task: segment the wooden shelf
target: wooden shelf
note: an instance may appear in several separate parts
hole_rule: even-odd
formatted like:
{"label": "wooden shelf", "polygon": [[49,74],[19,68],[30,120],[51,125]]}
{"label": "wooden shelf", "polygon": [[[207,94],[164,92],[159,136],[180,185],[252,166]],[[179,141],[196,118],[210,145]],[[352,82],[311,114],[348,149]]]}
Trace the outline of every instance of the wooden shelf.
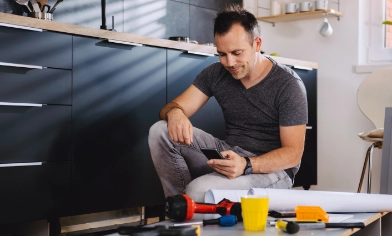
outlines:
{"label": "wooden shelf", "polygon": [[274,24],[280,22],[286,22],[302,20],[308,20],[313,19],[324,18],[326,12],[326,17],[339,17],[343,16],[343,13],[336,11],[332,9],[329,9],[325,11],[316,11],[306,12],[287,14],[274,16],[258,17],[257,20],[268,22]]}

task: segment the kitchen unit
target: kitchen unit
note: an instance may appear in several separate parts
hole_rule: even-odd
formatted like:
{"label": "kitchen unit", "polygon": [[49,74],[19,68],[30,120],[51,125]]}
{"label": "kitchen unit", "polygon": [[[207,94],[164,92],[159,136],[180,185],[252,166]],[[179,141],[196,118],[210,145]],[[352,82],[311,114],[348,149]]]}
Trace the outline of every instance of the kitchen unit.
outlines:
{"label": "kitchen unit", "polygon": [[307,190],[313,185],[317,185],[317,70],[312,68],[307,68],[292,66],[292,68],[300,77],[303,81],[307,92],[308,110],[308,124],[306,125],[306,129],[305,146],[300,168],[295,178],[294,187],[300,186]]}
{"label": "kitchen unit", "polygon": [[73,120],[73,159],[72,214],[76,215],[142,206],[157,205],[164,203],[163,192],[151,160],[147,140],[149,127],[157,121],[159,110],[166,104],[166,49],[150,47],[133,46],[109,42],[105,40],[77,36],[73,36]]}
{"label": "kitchen unit", "polygon": [[[53,234],[59,231],[58,218],[66,216],[84,214],[143,206],[164,206],[163,191],[149,155],[147,140],[149,127],[158,120],[159,110],[191,84],[195,76],[206,66],[218,60],[215,47],[211,47],[139,36],[33,19],[0,13],[0,84],[0,126],[2,130],[0,136],[4,143],[0,143],[0,187],[4,193],[0,200],[8,203],[2,211],[0,224],[43,219],[50,219]],[[290,66],[301,66],[294,69],[304,80],[308,93],[310,126],[302,165],[312,170],[297,174],[296,186],[317,184],[317,128],[316,119],[317,63],[274,57],[277,61]],[[223,116],[216,101],[213,97],[191,120],[195,125],[221,138],[225,135]]]}
{"label": "kitchen unit", "polygon": [[0,219],[1,224],[6,224],[18,221],[24,221],[56,217],[70,214],[71,172],[71,113],[72,69],[72,36],[55,32],[25,30],[6,27],[0,27],[0,85],[0,187],[2,191],[0,200],[3,204]]}

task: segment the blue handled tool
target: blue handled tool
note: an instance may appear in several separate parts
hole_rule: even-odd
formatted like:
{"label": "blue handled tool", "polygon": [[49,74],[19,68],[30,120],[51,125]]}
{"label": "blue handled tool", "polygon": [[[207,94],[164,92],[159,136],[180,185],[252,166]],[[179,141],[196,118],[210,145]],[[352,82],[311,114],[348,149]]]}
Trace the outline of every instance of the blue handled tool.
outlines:
{"label": "blue handled tool", "polygon": [[234,215],[227,215],[220,217],[216,219],[204,220],[203,221],[203,226],[208,225],[213,225],[228,226],[232,226],[236,224],[237,224],[237,217]]}

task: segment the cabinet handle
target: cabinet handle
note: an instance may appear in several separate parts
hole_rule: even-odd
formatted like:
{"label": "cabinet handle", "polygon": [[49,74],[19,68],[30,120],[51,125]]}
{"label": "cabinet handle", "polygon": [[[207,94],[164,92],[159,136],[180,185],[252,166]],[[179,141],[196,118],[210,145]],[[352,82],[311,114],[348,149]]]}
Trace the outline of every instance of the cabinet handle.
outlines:
{"label": "cabinet handle", "polygon": [[114,40],[109,39],[108,42],[120,44],[122,44],[134,46],[143,46],[143,44],[134,43],[122,41]]}
{"label": "cabinet handle", "polygon": [[205,56],[214,57],[215,55],[214,54],[206,53],[191,51],[187,51],[187,53],[192,54]]}
{"label": "cabinet handle", "polygon": [[312,129],[314,127],[310,126],[306,126],[306,129]]}
{"label": "cabinet handle", "polygon": [[35,166],[42,165],[42,162],[31,162],[29,163],[12,163],[4,164],[0,164],[0,168],[5,167],[18,167],[31,166]]}
{"label": "cabinet handle", "polygon": [[42,104],[26,103],[14,103],[4,102],[0,102],[0,106],[20,106],[35,107],[42,107],[44,105],[46,104]]}
{"label": "cabinet handle", "polygon": [[45,67],[41,66],[30,65],[20,64],[10,63],[0,62],[0,66],[16,67],[25,68],[39,69],[43,69]]}
{"label": "cabinet handle", "polygon": [[4,23],[0,23],[0,26],[8,27],[13,28],[22,29],[32,31],[43,32],[43,30],[38,28],[27,27],[23,26],[16,25]]}
{"label": "cabinet handle", "polygon": [[295,66],[294,64],[294,68],[297,69],[306,70],[310,71],[314,69],[313,68],[301,66]]}

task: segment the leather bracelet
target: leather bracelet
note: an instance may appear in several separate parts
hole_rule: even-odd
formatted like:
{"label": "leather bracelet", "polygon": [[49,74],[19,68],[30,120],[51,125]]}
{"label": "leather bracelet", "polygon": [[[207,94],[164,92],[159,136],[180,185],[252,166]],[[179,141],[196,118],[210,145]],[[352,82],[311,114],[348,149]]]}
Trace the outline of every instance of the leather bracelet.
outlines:
{"label": "leather bracelet", "polygon": [[166,121],[168,120],[167,113],[171,110],[175,108],[177,108],[183,111],[184,113],[184,110],[178,103],[174,102],[170,102],[166,104],[161,110],[159,116],[161,120],[166,120]]}

